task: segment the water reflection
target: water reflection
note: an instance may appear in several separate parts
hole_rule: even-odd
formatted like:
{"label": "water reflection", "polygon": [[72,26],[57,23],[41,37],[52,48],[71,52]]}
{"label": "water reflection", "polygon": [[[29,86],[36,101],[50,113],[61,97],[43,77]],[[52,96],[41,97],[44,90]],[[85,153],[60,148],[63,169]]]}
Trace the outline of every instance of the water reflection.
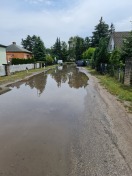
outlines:
{"label": "water reflection", "polygon": [[49,74],[51,74],[53,79],[57,82],[57,86],[60,87],[61,87],[61,84],[64,83],[68,82],[69,86],[69,87],[78,89],[79,88],[83,87],[85,88],[88,84],[88,78],[84,73],[80,72],[78,68],[75,67],[75,65],[64,65],[62,68],[62,65],[60,70],[60,66],[58,67]]}
{"label": "water reflection", "polygon": [[33,88],[31,89],[36,88],[37,90],[37,94],[40,96],[43,92],[45,89],[47,81],[47,74],[42,74],[44,73],[37,75],[33,77],[26,82],[26,85],[30,86],[30,88]]}
{"label": "water reflection", "polygon": [[22,84],[25,84],[25,86],[30,86],[31,89],[35,88],[37,89],[37,93],[40,97],[44,91],[46,87],[47,81],[47,77],[50,76],[56,81],[57,87],[61,87],[62,84],[67,82],[70,88],[76,88],[74,89],[85,88],[88,84],[88,78],[85,73],[79,71],[79,69],[74,65],[65,65],[63,66],[59,66],[55,68],[57,69],[52,69],[48,71],[37,75],[32,77],[26,81],[21,81],[11,85],[11,87],[17,87],[19,89]]}
{"label": "water reflection", "polygon": [[[65,65],[62,67],[58,67],[55,69],[35,76],[25,81],[18,82],[12,85],[12,91],[11,91],[0,96],[0,150],[1,148],[0,157],[0,170],[2,170],[3,174],[7,176],[14,175],[24,176],[31,175],[53,175],[63,176],[69,175],[69,168],[71,168],[71,147],[72,142],[76,144],[78,137],[79,127],[82,118],[84,114],[85,106],[85,99],[88,93],[85,88],[87,85],[88,79],[86,75],[82,73],[73,65]],[[38,92],[39,98],[36,95]]]}
{"label": "water reflection", "polygon": [[32,77],[26,81],[20,81],[15,83],[9,86],[13,88],[14,87],[16,87],[18,90],[20,88],[22,84],[25,84],[25,86],[29,86],[31,89],[36,88],[37,90],[37,95],[40,96],[43,92],[45,90],[47,79],[47,74],[42,73],[37,75],[36,75]]}

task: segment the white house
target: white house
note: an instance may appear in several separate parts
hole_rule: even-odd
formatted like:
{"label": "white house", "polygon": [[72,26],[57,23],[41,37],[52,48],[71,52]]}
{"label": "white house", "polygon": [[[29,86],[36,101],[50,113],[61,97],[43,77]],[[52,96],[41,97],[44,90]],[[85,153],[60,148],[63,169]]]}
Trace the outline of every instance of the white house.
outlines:
{"label": "white house", "polygon": [[3,64],[7,64],[6,55],[6,46],[0,44],[0,66]]}
{"label": "white house", "polygon": [[131,33],[129,32],[113,32],[110,37],[109,43],[108,46],[108,52],[112,52],[115,48],[121,48],[123,45],[123,40],[127,37],[129,37],[127,36]]}

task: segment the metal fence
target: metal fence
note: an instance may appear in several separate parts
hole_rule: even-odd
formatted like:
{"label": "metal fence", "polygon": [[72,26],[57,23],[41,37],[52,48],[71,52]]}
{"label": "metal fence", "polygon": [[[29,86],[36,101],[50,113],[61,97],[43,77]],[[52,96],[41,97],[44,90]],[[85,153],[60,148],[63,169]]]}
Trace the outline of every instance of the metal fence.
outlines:
{"label": "metal fence", "polygon": [[119,81],[122,83],[124,83],[125,69],[125,67],[119,68],[113,65],[111,65],[102,63],[101,63],[99,68],[98,66],[98,70],[96,71],[98,71],[102,74],[108,74],[114,77]]}
{"label": "metal fence", "polygon": [[112,76],[116,78],[116,79],[122,83],[124,83],[124,81],[125,69],[123,68],[114,68],[113,70],[109,70],[108,73]]}

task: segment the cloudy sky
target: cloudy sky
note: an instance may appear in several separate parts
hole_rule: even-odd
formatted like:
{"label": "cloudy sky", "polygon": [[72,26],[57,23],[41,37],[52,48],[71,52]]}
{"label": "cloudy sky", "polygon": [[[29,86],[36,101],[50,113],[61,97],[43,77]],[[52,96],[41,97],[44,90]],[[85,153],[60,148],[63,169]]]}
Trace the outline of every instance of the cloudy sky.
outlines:
{"label": "cloudy sky", "polygon": [[132,21],[132,0],[0,0],[0,44],[9,45],[15,40],[19,46],[21,43],[21,39],[27,37],[27,35],[34,35],[40,36],[44,43],[46,47],[51,47],[55,42],[57,37],[60,37],[60,39],[67,42],[70,37],[78,35],[82,37],[91,36],[95,26],[99,21],[102,15],[104,21],[110,25],[112,22],[115,26],[116,31],[127,31],[132,29],[132,23],[129,21]]}

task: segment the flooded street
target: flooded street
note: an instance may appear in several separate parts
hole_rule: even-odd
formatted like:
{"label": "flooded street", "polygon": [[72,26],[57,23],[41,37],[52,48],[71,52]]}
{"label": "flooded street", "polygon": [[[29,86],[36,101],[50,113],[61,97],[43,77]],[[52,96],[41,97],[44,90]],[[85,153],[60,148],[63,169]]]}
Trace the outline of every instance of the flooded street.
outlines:
{"label": "flooded street", "polygon": [[10,86],[11,90],[4,94],[0,95],[0,176],[108,176],[131,176],[131,162],[126,158],[117,144],[117,137],[113,130],[113,124],[109,117],[107,104],[103,100],[96,87],[93,80],[89,79],[84,70],[81,71],[73,65],[63,65],[65,66],[60,66],[55,69],[35,76],[26,81],[16,83]]}
{"label": "flooded street", "polygon": [[64,66],[63,71],[61,67],[50,71],[46,73],[43,73],[33,77],[26,82],[19,82],[11,86],[11,91],[7,93],[0,96],[0,165],[0,169],[3,175],[30,175],[34,176],[39,175],[67,175],[69,171],[70,167],[70,144],[72,140],[72,136],[76,127],[79,118],[84,110],[84,97],[86,96],[86,92],[85,87],[87,86],[88,78],[84,73],[80,73],[79,70],[74,67],[70,66]]}

